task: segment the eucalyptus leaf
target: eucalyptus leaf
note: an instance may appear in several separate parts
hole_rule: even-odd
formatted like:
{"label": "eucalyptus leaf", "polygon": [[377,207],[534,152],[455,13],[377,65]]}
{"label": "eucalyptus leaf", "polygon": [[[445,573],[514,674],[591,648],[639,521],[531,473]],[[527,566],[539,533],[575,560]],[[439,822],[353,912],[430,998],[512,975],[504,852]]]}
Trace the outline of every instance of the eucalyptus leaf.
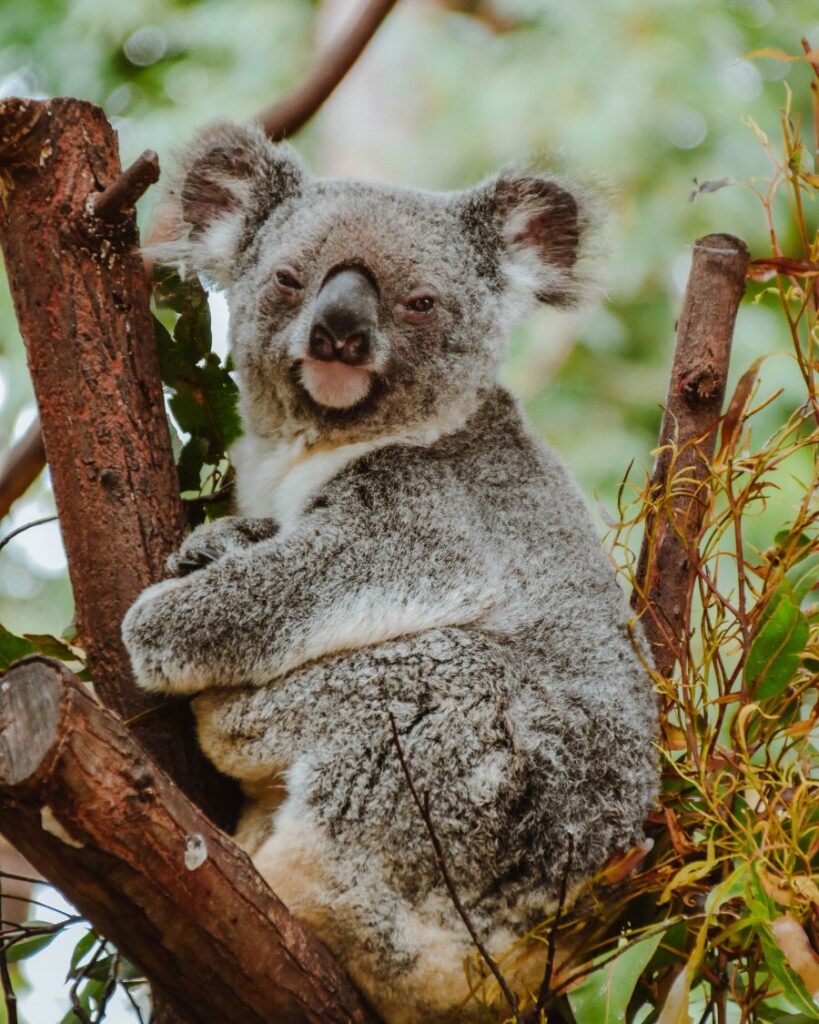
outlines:
{"label": "eucalyptus leaf", "polygon": [[0,671],[6,670],[16,661],[28,655],[36,653],[36,648],[29,640],[14,635],[0,624]]}
{"label": "eucalyptus leaf", "polygon": [[745,681],[755,700],[763,700],[777,695],[789,684],[798,667],[800,656],[809,638],[809,627],[806,617],[799,607],[792,585],[784,579],[771,598],[761,618],[747,657],[744,672]]}
{"label": "eucalyptus leaf", "polygon": [[16,963],[28,959],[47,947],[53,942],[58,933],[54,930],[53,932],[37,934],[24,938],[10,946],[6,953],[6,959],[8,963]]}
{"label": "eucalyptus leaf", "polygon": [[98,940],[97,936],[93,930],[89,930],[77,943],[72,953],[66,981],[78,975],[77,969],[81,962],[90,952]]}
{"label": "eucalyptus leaf", "polygon": [[654,936],[629,944],[617,957],[604,964],[590,974],[569,992],[568,998],[573,1013],[577,1021],[593,1021],[597,1024],[624,1024],[629,1003],[640,975],[653,956],[662,938],[662,932]]}
{"label": "eucalyptus leaf", "polygon": [[786,574],[786,578],[792,587],[796,603],[800,606],[810,592],[819,587],[819,551],[801,560]]}

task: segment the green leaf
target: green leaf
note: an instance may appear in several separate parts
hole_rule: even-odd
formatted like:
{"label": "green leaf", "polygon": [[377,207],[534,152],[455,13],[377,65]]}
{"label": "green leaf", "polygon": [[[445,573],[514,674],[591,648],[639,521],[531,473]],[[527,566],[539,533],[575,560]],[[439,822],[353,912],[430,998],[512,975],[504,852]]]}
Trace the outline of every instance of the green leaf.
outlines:
{"label": "green leaf", "polygon": [[776,941],[772,927],[772,920],[781,913],[776,904],[763,889],[752,866],[746,900],[751,915],[750,920],[759,939],[766,965],[789,1004],[800,1013],[806,1015],[810,1021],[819,1020],[819,1008],[813,1000],[801,980],[791,969],[783,952]]}
{"label": "green leaf", "polygon": [[196,363],[211,351],[211,329],[210,312],[206,297],[203,293],[203,300],[181,314],[174,328],[174,338],[184,354],[192,363]]}
{"label": "green leaf", "polygon": [[809,628],[807,620],[796,601],[793,588],[789,581],[784,579],[772,596],[760,620],[748,654],[744,670],[745,681],[757,701],[778,695],[789,683],[796,672],[801,654],[808,640]]}
{"label": "green leaf", "polygon": [[797,605],[801,605],[810,591],[819,587],[819,551],[801,560],[785,575],[792,588]]}
{"label": "green leaf", "polygon": [[784,954],[776,942],[769,922],[758,922],[755,929],[761,943],[766,965],[781,988],[786,999],[792,1006],[811,1021],[819,1021],[819,1010],[799,977],[791,971]]}
{"label": "green leaf", "polygon": [[654,936],[631,943],[615,958],[604,964],[589,975],[568,993],[568,998],[573,1014],[578,1021],[593,1021],[597,1024],[623,1024],[627,1008],[640,975],[653,956],[662,938],[662,932]]}
{"label": "green leaf", "polygon": [[36,652],[35,647],[25,638],[15,636],[0,624],[0,671],[8,669],[12,663],[26,656]]}
{"label": "green leaf", "polygon": [[94,965],[84,972],[85,976],[91,980],[104,982],[108,979],[115,957],[114,953],[100,958]]}
{"label": "green leaf", "polygon": [[77,969],[82,960],[88,955],[98,941],[98,937],[93,930],[89,930],[78,942],[73,950],[67,975],[66,980],[76,977],[79,973]]}
{"label": "green leaf", "polygon": [[63,661],[73,662],[78,660],[78,655],[58,639],[50,635],[44,634],[24,634],[23,639],[32,644],[38,653]]}
{"label": "green leaf", "polygon": [[14,943],[6,952],[6,959],[8,963],[16,963],[30,958],[52,943],[58,934],[55,930],[54,932],[33,935]]}
{"label": "green leaf", "polygon": [[207,458],[209,445],[203,437],[194,436],[182,447],[177,464],[180,488],[181,491],[191,490],[198,493],[200,489],[201,472]]}

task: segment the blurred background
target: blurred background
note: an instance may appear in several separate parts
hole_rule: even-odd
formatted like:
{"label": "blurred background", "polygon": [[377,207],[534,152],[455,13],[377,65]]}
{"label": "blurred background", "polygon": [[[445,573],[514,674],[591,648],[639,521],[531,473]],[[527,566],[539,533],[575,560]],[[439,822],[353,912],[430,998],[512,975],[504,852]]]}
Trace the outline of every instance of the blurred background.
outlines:
{"label": "blurred background", "polygon": [[[779,113],[790,87],[807,126],[808,65],[752,55],[760,47],[799,53],[801,36],[819,46],[819,12],[810,0],[452,0],[400,0],[356,67],[295,143],[317,173],[361,176],[439,189],[465,186],[509,161],[551,153],[568,169],[610,190],[611,221],[604,264],[607,300],[602,307],[577,317],[544,310],[517,332],[506,370],[507,383],[521,396],[536,428],[566,457],[594,505],[611,512],[618,483],[631,460],[650,466],[667,379],[674,327],[694,239],[707,231],[732,231],[746,238],[758,255],[765,252],[767,236],[760,203],[739,183],[689,202],[693,181],[746,180],[767,175],[770,165],[750,118],[776,141]],[[360,7],[354,0],[136,0],[123,5],[96,0],[1,0],[0,5],[0,95],[74,95],[100,103],[118,129],[124,165],[151,146],[165,167],[197,124],[213,117],[250,118],[292,86]],[[71,619],[71,602],[57,524],[34,527],[7,546],[0,561],[0,622],[13,631],[60,633]],[[35,406],[5,279],[0,276],[0,444],[4,448],[20,436],[34,416]],[[742,309],[733,374],[760,354],[788,346],[775,311],[764,302]],[[45,475],[0,525],[0,536],[54,508]],[[785,359],[769,364],[769,384],[788,388],[794,371]],[[214,297],[214,333],[223,337],[228,317],[220,298]],[[139,204],[143,233],[150,222],[154,189]]]}
{"label": "blurred background", "polygon": [[[294,142],[317,173],[360,176],[435,189],[462,188],[507,162],[551,154],[565,169],[605,188],[611,215],[603,261],[607,300],[597,308],[573,316],[544,310],[517,330],[505,371],[506,382],[522,398],[534,427],[565,457],[597,511],[602,530],[615,511],[617,489],[629,464],[650,468],[667,381],[674,329],[695,238],[710,231],[728,231],[746,237],[755,255],[767,254],[768,236],[760,202],[747,185],[771,173],[762,133],[778,144],[779,112],[793,90],[793,111],[811,135],[808,107],[809,65],[755,54],[762,47],[800,54],[802,36],[819,48],[819,11],[810,0],[401,0],[346,81]],[[352,0],[37,0],[0,0],[0,95],[73,95],[100,103],[119,132],[123,165],[150,146],[166,168],[196,125],[212,117],[250,118],[291,87],[361,6]],[[15,632],[60,634],[71,621],[72,607],[58,525],[31,528],[0,553],[0,623]],[[774,299],[762,287],[740,312],[731,380],[762,353],[773,353],[763,373],[763,396],[783,388],[771,425],[803,395]],[[0,274],[0,449],[21,437],[36,413],[32,390],[4,276]],[[0,524],[0,535],[54,511],[46,473]],[[61,978],[30,978],[42,1002],[22,1005],[29,1021],[59,1020]],[[793,501],[785,479],[749,543],[764,547]],[[223,300],[212,296],[216,348],[225,351],[228,316]],[[689,200],[696,183],[728,180],[725,187]],[[155,197],[150,191],[140,204],[140,222],[145,233]],[[39,970],[53,973],[55,960],[38,959]]]}

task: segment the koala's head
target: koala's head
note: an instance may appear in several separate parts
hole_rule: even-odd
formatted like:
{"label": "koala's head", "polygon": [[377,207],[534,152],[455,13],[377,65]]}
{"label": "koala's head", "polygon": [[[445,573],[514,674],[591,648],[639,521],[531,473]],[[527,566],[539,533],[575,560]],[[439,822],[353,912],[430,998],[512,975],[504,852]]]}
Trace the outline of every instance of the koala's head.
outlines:
{"label": "koala's head", "polygon": [[577,303],[584,285],[578,266],[589,219],[584,206],[564,183],[536,173],[505,172],[463,192],[437,193],[310,176],[290,146],[271,144],[258,127],[221,124],[206,129],[187,153],[171,198],[176,238],[154,249],[157,258],[197,272],[227,291],[234,358],[242,386],[242,409],[247,429],[262,437],[302,431],[313,437],[367,435],[415,425],[473,403],[483,390],[493,386],[512,326],[537,301],[566,307]]}

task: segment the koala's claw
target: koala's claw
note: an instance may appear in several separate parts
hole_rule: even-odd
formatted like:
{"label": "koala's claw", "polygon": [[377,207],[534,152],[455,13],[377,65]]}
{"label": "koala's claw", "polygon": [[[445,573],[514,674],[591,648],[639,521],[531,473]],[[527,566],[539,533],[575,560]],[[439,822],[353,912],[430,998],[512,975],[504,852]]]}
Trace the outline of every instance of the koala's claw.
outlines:
{"label": "koala's claw", "polygon": [[218,555],[206,549],[200,549],[193,551],[186,551],[184,555],[174,555],[168,561],[168,568],[176,576],[183,577],[205,567],[218,559]]}

